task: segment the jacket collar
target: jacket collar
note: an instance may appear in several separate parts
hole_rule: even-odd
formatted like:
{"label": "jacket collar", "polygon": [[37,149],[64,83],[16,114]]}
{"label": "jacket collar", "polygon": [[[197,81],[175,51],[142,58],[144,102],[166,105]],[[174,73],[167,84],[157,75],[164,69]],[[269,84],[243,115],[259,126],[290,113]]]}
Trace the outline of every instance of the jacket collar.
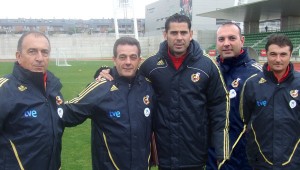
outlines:
{"label": "jacket collar", "polygon": [[[265,76],[269,78],[270,78],[271,81],[275,83],[279,83],[278,80],[274,74],[272,70],[271,72],[268,68],[268,63],[265,63],[263,66],[263,71]],[[292,63],[290,62],[288,66],[289,66],[289,69],[285,79],[281,82],[280,83],[288,81],[292,79],[293,79],[294,75],[293,76],[294,68],[294,67]]]}
{"label": "jacket collar", "polygon": [[118,84],[122,83],[131,84],[136,84],[136,83],[140,84],[142,80],[142,78],[139,74],[139,72],[137,69],[136,75],[131,79],[129,79],[125,77],[120,76],[117,71],[116,67],[113,67],[112,70],[112,76],[113,76],[116,83]]}
{"label": "jacket collar", "polygon": [[[44,75],[43,73],[39,72],[31,72],[30,70],[24,69],[24,68],[20,66],[18,62],[15,62],[12,74],[15,77],[22,83],[27,84],[32,84],[42,91],[43,92],[45,92]],[[53,88],[57,88],[61,89],[62,86],[58,78],[55,77],[51,72],[47,71],[47,89]],[[56,86],[57,85],[59,86]]]}
{"label": "jacket collar", "polygon": [[250,61],[255,59],[251,59],[248,54],[247,48],[242,48],[243,52],[237,57],[233,57],[224,59],[222,60],[219,54],[216,60],[220,67],[222,71],[223,72],[227,72],[232,69],[232,68],[237,67],[244,65],[246,66],[246,64]]}
{"label": "jacket collar", "polygon": [[[194,61],[200,59],[202,57],[203,53],[202,49],[200,47],[199,43],[194,40],[192,40],[191,39],[190,44],[187,50],[187,55],[183,63],[184,64],[188,63],[190,61]],[[159,59],[159,60],[163,58],[167,60],[169,62],[171,62],[171,60],[168,56],[168,44],[166,40],[160,44],[159,51],[158,53],[161,54],[158,56],[162,56]]]}

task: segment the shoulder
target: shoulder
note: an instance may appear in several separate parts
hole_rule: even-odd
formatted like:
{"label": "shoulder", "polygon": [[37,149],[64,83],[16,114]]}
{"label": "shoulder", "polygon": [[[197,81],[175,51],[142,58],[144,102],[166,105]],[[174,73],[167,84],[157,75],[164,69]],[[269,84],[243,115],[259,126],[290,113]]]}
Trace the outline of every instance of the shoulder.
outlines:
{"label": "shoulder", "polygon": [[[106,95],[109,91],[113,91],[115,90],[113,85],[112,81],[108,81],[105,79],[100,79],[102,80],[96,81],[96,80],[87,85],[78,95],[78,96],[67,102],[68,103],[76,103],[83,99],[84,98],[88,100],[92,100],[96,97],[97,98],[101,98],[101,97]],[[96,94],[98,95],[95,95]]]}
{"label": "shoulder", "polygon": [[258,72],[262,72],[263,68],[262,70],[262,65],[259,63],[253,60],[252,59],[249,63],[249,67],[257,71]]}
{"label": "shoulder", "polygon": [[5,77],[1,77],[0,80],[0,88],[6,84],[9,80],[9,79]]}

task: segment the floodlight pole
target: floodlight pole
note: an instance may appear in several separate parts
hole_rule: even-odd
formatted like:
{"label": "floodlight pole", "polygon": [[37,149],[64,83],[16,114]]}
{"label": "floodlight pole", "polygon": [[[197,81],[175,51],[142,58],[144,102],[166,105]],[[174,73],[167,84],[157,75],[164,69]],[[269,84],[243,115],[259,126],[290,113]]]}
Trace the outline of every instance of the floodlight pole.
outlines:
{"label": "floodlight pole", "polygon": [[133,7],[133,13],[134,27],[134,34],[136,39],[138,40],[138,31],[137,24],[137,20],[135,12],[136,8],[135,3],[136,5],[135,0],[133,0],[133,5],[132,3]]}
{"label": "floodlight pole", "polygon": [[116,2],[115,1],[117,0],[113,0],[113,5],[114,15],[114,19],[115,33],[116,39],[119,39],[119,33],[118,26],[117,13]]}

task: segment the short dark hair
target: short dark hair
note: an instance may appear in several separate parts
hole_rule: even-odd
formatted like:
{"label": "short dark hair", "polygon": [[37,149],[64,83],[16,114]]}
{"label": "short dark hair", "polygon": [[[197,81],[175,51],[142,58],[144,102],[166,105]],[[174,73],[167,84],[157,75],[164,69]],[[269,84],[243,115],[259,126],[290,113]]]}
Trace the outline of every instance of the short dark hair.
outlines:
{"label": "short dark hair", "polygon": [[139,58],[141,54],[141,49],[139,41],[137,39],[130,37],[122,37],[118,39],[117,39],[115,43],[114,42],[113,53],[114,57],[117,57],[117,47],[120,45],[127,45],[125,44],[137,46],[138,50],[138,54]]}
{"label": "short dark hair", "polygon": [[25,37],[32,34],[36,36],[36,37],[41,36],[45,37],[47,40],[49,45],[49,49],[51,52],[51,47],[50,42],[48,38],[44,33],[37,31],[29,31],[24,33],[23,33],[21,37],[19,38],[17,47],[17,51],[21,52],[22,51],[22,47],[23,43]]}
{"label": "short dark hair", "polygon": [[191,21],[188,16],[183,15],[176,13],[175,14],[169,17],[168,18],[165,23],[165,32],[167,32],[168,31],[170,27],[170,23],[172,22],[183,23],[187,23],[188,25],[189,30],[191,30]]}
{"label": "short dark hair", "polygon": [[291,41],[286,35],[282,34],[281,34],[276,33],[272,34],[268,37],[267,42],[265,46],[266,51],[268,51],[269,46],[273,44],[278,45],[280,47],[289,46],[290,48],[290,52],[294,51],[293,50],[293,45]]}
{"label": "short dark hair", "polygon": [[235,22],[233,22],[229,21],[229,22],[222,23],[220,27],[219,28],[223,26],[230,25],[228,26],[232,25],[237,27],[239,31],[239,35],[242,36],[241,29],[239,25]]}

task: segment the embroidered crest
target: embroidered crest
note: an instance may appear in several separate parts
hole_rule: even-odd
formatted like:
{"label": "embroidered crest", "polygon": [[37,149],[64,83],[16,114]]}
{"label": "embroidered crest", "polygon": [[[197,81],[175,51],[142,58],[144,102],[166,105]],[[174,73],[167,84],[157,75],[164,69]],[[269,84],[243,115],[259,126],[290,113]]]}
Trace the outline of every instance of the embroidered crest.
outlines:
{"label": "embroidered crest", "polygon": [[259,84],[265,83],[267,81],[263,78],[262,77],[259,81]]}
{"label": "embroidered crest", "polygon": [[24,91],[28,88],[22,85],[21,85],[18,87],[19,91]]}
{"label": "embroidered crest", "polygon": [[57,111],[58,114],[61,119],[63,116],[64,111],[63,110],[62,108],[58,108]]}
{"label": "embroidered crest", "polygon": [[143,100],[144,104],[149,105],[150,101],[149,100],[149,95],[147,95],[143,97]]}
{"label": "embroidered crest", "polygon": [[200,74],[198,71],[196,74],[192,74],[191,76],[191,80],[194,82],[198,82],[200,79]]}
{"label": "embroidered crest", "polygon": [[294,98],[298,97],[298,94],[299,90],[291,90],[290,93],[290,95]]}
{"label": "embroidered crest", "polygon": [[57,105],[61,105],[63,102],[63,101],[60,96],[56,96],[56,103]]}
{"label": "embroidered crest", "polygon": [[150,113],[150,109],[149,108],[145,108],[144,111],[144,113],[145,117],[149,117]]}
{"label": "embroidered crest", "polygon": [[236,88],[237,87],[239,86],[239,81],[242,79],[238,78],[231,83],[232,87]]}

